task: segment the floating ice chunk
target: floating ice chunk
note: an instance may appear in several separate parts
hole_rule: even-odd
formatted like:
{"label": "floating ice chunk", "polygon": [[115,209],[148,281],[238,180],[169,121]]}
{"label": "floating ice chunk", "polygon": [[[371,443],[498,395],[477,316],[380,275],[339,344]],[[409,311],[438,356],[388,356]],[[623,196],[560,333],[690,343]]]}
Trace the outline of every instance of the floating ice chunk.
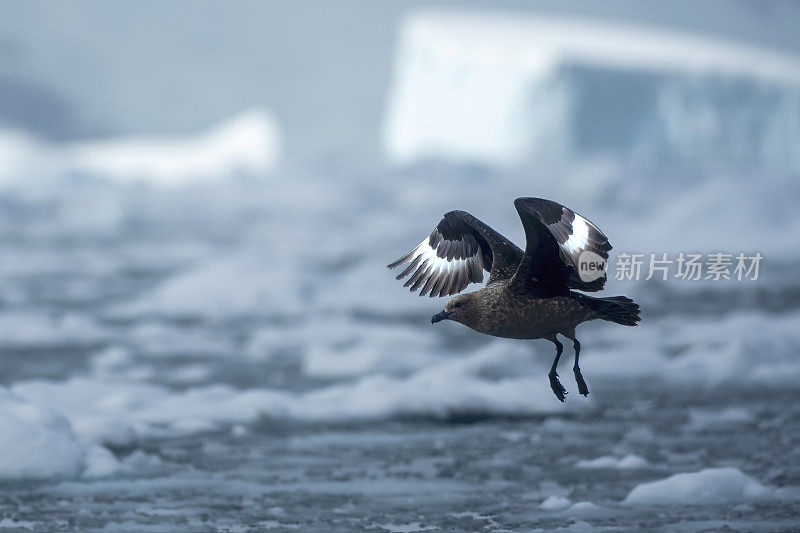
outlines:
{"label": "floating ice chunk", "polygon": [[234,317],[244,315],[293,315],[301,312],[303,303],[297,290],[300,283],[298,271],[280,263],[278,259],[248,254],[239,254],[231,256],[212,259],[166,280],[163,284],[136,300],[119,307],[114,311],[122,315],[189,316],[202,316],[214,319]]}
{"label": "floating ice chunk", "polygon": [[111,379],[107,376],[92,378],[72,378],[62,382],[38,380],[14,383],[14,392],[37,404],[57,409],[67,415],[80,436],[98,443],[126,444],[141,436],[180,435],[206,431],[228,429],[233,425],[253,423],[263,417],[309,422],[338,422],[389,419],[408,416],[442,418],[465,416],[527,415],[571,412],[593,408],[590,400],[569,403],[565,406],[555,400],[542,378],[522,375],[514,372],[513,356],[508,357],[512,364],[500,362],[508,370],[489,381],[483,374],[499,361],[495,351],[489,350],[472,356],[442,361],[403,377],[374,374],[302,393],[266,388],[240,390],[224,385],[200,386],[177,392],[158,385]]}
{"label": "floating ice chunk", "polygon": [[300,524],[290,523],[286,523],[275,520],[265,520],[257,523],[257,526],[266,530],[273,529],[278,529],[287,530],[285,529],[295,530],[300,528]]}
{"label": "floating ice chunk", "polygon": [[53,410],[33,405],[20,397],[0,387],[0,479],[26,479],[73,478],[79,475],[84,466],[84,449],[73,434],[68,420]]}
{"label": "floating ice chunk", "polygon": [[92,344],[102,341],[105,337],[103,331],[91,320],[81,315],[71,314],[49,317],[43,314],[35,314],[27,312],[9,312],[0,314],[0,346],[49,347],[63,344],[80,345]]}
{"label": "floating ice chunk", "polygon": [[629,469],[646,468],[650,464],[643,458],[634,454],[628,454],[621,458],[610,456],[603,456],[589,460],[580,460],[574,465],[578,468],[593,469]]}
{"label": "floating ice chunk", "polygon": [[[358,322],[330,319],[326,318],[318,323],[313,323],[310,327],[308,348],[303,359],[303,370],[307,375],[317,377],[341,377],[374,374],[378,373],[401,374],[428,367],[442,359],[436,352],[434,338],[430,336],[420,336],[415,328],[393,325],[389,326],[376,324],[364,329]],[[402,347],[402,357],[398,357],[398,347]]]}
{"label": "floating ice chunk", "polygon": [[722,319],[702,321],[695,320],[672,324],[673,328],[680,325],[680,331],[670,344],[682,343],[691,347],[679,356],[665,360],[661,372],[664,377],[677,383],[692,383],[712,386],[726,384],[795,384],[800,376],[800,366],[795,355],[800,331],[794,326],[797,322],[798,313],[789,313],[767,318],[761,313],[735,313]]}
{"label": "floating ice chunk", "polygon": [[64,144],[49,144],[20,133],[0,131],[0,183],[11,180],[22,183],[32,175],[41,175],[59,178],[70,175],[84,175],[120,182],[142,182],[157,185],[174,186],[192,182],[226,179],[238,174],[260,176],[272,169],[278,161],[280,152],[280,136],[274,120],[268,112],[259,109],[246,112],[195,136],[158,138],[152,137],[83,141]]}
{"label": "floating ice chunk", "polygon": [[569,507],[573,504],[569,499],[562,496],[552,495],[545,499],[540,505],[540,509],[548,511],[559,511]]}
{"label": "floating ice chunk", "polygon": [[581,501],[573,504],[566,512],[569,516],[595,516],[607,513],[608,510],[589,501]]}
{"label": "floating ice chunk", "polygon": [[[132,329],[131,335],[140,349],[146,353],[148,357],[164,358],[174,356],[180,357],[189,354],[197,358],[228,356],[231,351],[230,345],[223,339],[203,327],[193,328],[171,324],[166,324],[162,321],[146,321]],[[218,289],[214,287],[208,289],[213,291]]]}
{"label": "floating ice chunk", "polygon": [[[493,351],[489,350],[472,356],[446,361],[421,370],[405,378],[393,378],[378,374],[366,376],[357,381],[314,391],[303,396],[302,408],[294,411],[302,418],[321,420],[350,419],[381,419],[402,416],[422,416],[440,418],[463,415],[478,416],[505,414],[526,415],[563,412],[560,408],[577,410],[591,408],[590,402],[572,402],[564,406],[552,401],[552,394],[548,387],[542,385],[541,378],[521,375],[505,376],[495,380],[487,380],[481,375],[496,363]],[[509,369],[514,368],[512,357],[505,363]]]}
{"label": "floating ice chunk", "polygon": [[433,525],[426,525],[419,522],[410,522],[412,523],[400,524],[396,524],[390,523],[377,525],[382,529],[394,533],[407,533],[437,530],[441,528]]}
{"label": "floating ice chunk", "polygon": [[82,477],[104,477],[117,473],[120,466],[116,458],[105,448],[78,440],[72,431],[69,420],[54,410],[33,404],[4,388],[0,388],[0,480],[18,480],[67,479]]}
{"label": "floating ice chunk", "polygon": [[577,520],[565,528],[559,528],[558,530],[568,531],[572,533],[591,533],[595,531],[595,528],[588,522],[580,520]]}
{"label": "floating ice chunk", "polygon": [[34,521],[18,520],[14,518],[6,517],[0,519],[0,529],[4,530],[9,529],[13,531],[24,530],[28,530],[33,531],[40,524]]}
{"label": "floating ice chunk", "polygon": [[90,366],[94,374],[100,376],[109,376],[120,373],[120,371],[129,367],[133,364],[133,356],[130,350],[126,348],[118,346],[111,346],[100,351],[93,355],[90,364]]}
{"label": "floating ice chunk", "polygon": [[75,434],[81,438],[104,445],[121,447],[130,446],[136,442],[137,436],[134,427],[128,422],[110,417],[104,416],[95,416],[88,414],[76,417],[71,410],[67,410],[72,421],[72,426]]}
{"label": "floating ice chunk", "polygon": [[633,488],[624,500],[625,504],[711,504],[760,500],[767,499],[774,495],[774,491],[753,478],[732,467],[711,468],[696,472],[676,474],[661,480],[639,484]]}
{"label": "floating ice chunk", "polygon": [[89,479],[103,478],[112,476],[120,471],[120,464],[112,453],[106,448],[99,446],[89,446],[85,453],[84,460],[84,469],[82,473],[82,478]]}
{"label": "floating ice chunk", "polygon": [[237,424],[232,427],[230,432],[232,436],[238,438],[242,438],[248,435],[249,431],[245,425]]}
{"label": "floating ice chunk", "polygon": [[306,328],[289,326],[283,324],[279,326],[265,327],[252,332],[244,352],[245,357],[255,361],[267,361],[273,358],[276,354],[287,353],[296,354],[300,352],[308,338],[308,332]]}
{"label": "floating ice chunk", "polygon": [[713,429],[717,429],[734,426],[740,426],[749,424],[754,421],[754,416],[749,410],[739,407],[731,407],[726,409],[716,410],[693,409],[689,411],[689,421],[685,427],[690,430],[699,431]]}
{"label": "floating ice chunk", "polygon": [[260,175],[271,169],[277,161],[279,153],[279,135],[273,119],[268,113],[255,109],[235,117],[197,136],[181,139],[123,139],[75,144],[67,150],[65,156],[70,166],[89,174],[121,181],[143,181],[167,185],[175,185],[199,179],[217,179],[229,177],[233,173]]}
{"label": "floating ice chunk", "polygon": [[38,405],[57,409],[71,420],[74,432],[81,438],[95,442],[121,446],[132,444],[137,436],[137,425],[131,415],[132,410],[164,399],[165,392],[160,387],[137,383],[116,383],[105,375],[93,380],[85,379],[74,379],[59,383],[46,381],[37,381],[19,382],[14,385],[13,392]]}
{"label": "floating ice chunk", "polygon": [[[625,378],[651,377],[670,384],[693,385],[702,387],[776,385],[791,386],[800,378],[800,362],[796,357],[800,336],[800,331],[795,326],[800,318],[800,313],[794,312],[772,315],[750,311],[730,313],[714,319],[690,318],[679,316],[644,323],[633,331],[608,328],[591,332],[609,341],[607,347],[596,347],[591,358],[582,363],[584,374],[609,382]],[[701,423],[719,425],[752,422],[752,414],[734,409],[716,413],[696,412],[690,420],[690,429],[698,429]]]}
{"label": "floating ice chunk", "polygon": [[49,149],[33,136],[24,132],[5,130],[0,130],[0,184],[11,178],[18,178],[23,173],[40,171],[51,164],[52,155]]}

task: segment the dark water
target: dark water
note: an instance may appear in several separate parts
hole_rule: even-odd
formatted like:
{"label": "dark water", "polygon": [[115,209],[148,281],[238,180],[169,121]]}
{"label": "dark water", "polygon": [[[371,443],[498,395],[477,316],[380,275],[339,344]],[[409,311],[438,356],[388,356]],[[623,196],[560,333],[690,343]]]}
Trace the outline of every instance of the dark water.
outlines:
{"label": "dark water", "polygon": [[[796,391],[769,390],[769,395],[725,393],[701,394],[687,389],[677,400],[675,390],[621,384],[596,390],[597,404],[591,413],[565,417],[476,418],[453,421],[411,420],[359,425],[307,426],[263,419],[244,432],[206,433],[190,437],[145,441],[139,446],[164,461],[157,473],[129,479],[51,483],[14,483],[5,485],[0,513],[36,530],[258,531],[267,529],[317,531],[412,531],[428,529],[446,531],[512,531],[559,528],[613,530],[715,531],[726,526],[735,531],[790,531],[800,527],[800,508],[795,487],[800,486],[800,419]],[[632,506],[621,503],[635,484],[679,472],[730,464],[774,487],[792,490],[768,501],[701,505]],[[575,468],[581,458],[631,453],[645,459],[648,465],[638,468]],[[686,413],[701,411],[711,413],[744,408],[755,415],[752,420],[691,423]],[[556,494],[573,502],[565,510],[540,510],[541,501]]]}

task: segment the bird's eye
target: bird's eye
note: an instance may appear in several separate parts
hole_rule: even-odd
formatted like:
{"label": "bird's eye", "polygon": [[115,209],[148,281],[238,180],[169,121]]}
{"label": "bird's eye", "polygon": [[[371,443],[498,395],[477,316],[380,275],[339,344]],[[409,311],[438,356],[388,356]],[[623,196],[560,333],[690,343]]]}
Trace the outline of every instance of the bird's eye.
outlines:
{"label": "bird's eye", "polygon": [[463,305],[459,302],[457,303],[456,304],[455,302],[454,307],[458,308],[462,306]]}

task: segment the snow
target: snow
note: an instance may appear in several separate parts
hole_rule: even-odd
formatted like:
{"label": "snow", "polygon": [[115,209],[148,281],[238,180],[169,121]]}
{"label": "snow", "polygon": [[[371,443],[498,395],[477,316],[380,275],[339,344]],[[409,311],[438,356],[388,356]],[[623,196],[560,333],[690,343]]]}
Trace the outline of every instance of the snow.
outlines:
{"label": "snow", "polygon": [[426,531],[431,531],[441,529],[437,526],[425,525],[419,522],[410,522],[412,523],[400,524],[387,523],[385,524],[378,524],[377,526],[382,529],[394,533],[408,533]]}
{"label": "snow", "polygon": [[121,138],[52,144],[34,138],[22,132],[0,131],[0,185],[11,183],[17,185],[29,180],[32,175],[42,179],[42,175],[55,179],[65,176],[84,176],[126,183],[143,183],[168,187],[201,181],[224,180],[236,175],[261,176],[275,167],[280,157],[280,134],[272,116],[266,111],[255,109],[243,113],[198,134],[182,138],[166,137]]}
{"label": "snow", "polygon": [[732,466],[722,468],[708,468],[698,472],[680,473],[658,481],[642,483],[634,487],[625,498],[624,503],[631,505],[647,504],[664,505],[674,504],[693,505],[747,502],[767,499],[774,496],[773,490],[763,485],[756,479],[745,474]]}
{"label": "snow", "polygon": [[4,529],[17,530],[28,530],[33,531],[37,525],[35,521],[26,521],[16,520],[9,518],[2,518],[0,521],[0,528]]}
{"label": "snow", "polygon": [[685,428],[694,431],[704,431],[730,428],[732,426],[746,426],[755,423],[756,419],[753,413],[747,409],[740,407],[732,407],[721,410],[701,409],[693,409],[689,411],[689,420]]}
{"label": "snow", "polygon": [[54,411],[34,405],[4,389],[0,389],[0,448],[3,452],[0,456],[0,479],[40,479],[54,477],[77,477],[84,468],[85,450],[73,435],[68,420]]}
{"label": "snow", "polygon": [[[316,338],[307,343],[308,347],[303,357],[303,370],[308,376],[323,377],[340,377],[364,375],[379,373],[394,374],[407,374],[440,363],[443,358],[436,355],[436,344],[435,339],[416,336],[414,328],[375,325],[366,333],[347,321],[337,320],[312,322],[306,329],[306,335],[311,337],[312,331],[317,333]],[[404,346],[404,357],[397,358],[397,346]]]}
{"label": "snow", "polygon": [[[610,159],[515,169],[427,162],[406,167],[348,170],[347,165],[301,170],[278,165],[277,129],[268,115],[257,112],[193,136],[56,144],[9,131],[0,133],[0,376],[0,480],[9,494],[0,525],[31,524],[32,529],[201,529],[378,527],[436,526],[444,530],[622,527],[646,522],[656,529],[756,529],[795,530],[796,479],[775,458],[790,457],[796,432],[800,339],[797,272],[800,229],[797,172],[731,172],[649,173]],[[505,164],[542,152],[580,157],[587,150],[566,125],[576,102],[595,110],[604,105],[585,94],[594,82],[634,82],[638,75],[670,78],[655,90],[660,122],[643,124],[678,142],[673,149],[705,152],[717,129],[728,130],[716,115],[735,105],[708,77],[719,75],[722,86],[745,69],[744,91],[775,90],[777,101],[756,98],[736,116],[775,117],[789,91],[791,68],[770,69],[771,54],[754,58],[722,46],[673,65],[672,35],[645,36],[660,63],[646,74],[636,45],[624,50],[603,48],[605,24],[571,21],[570,32],[532,32],[537,24],[488,17],[485,28],[451,29],[451,19],[439,19],[418,53],[433,62],[428,72],[403,40],[400,57],[423,78],[403,105],[418,103],[432,135],[442,134],[439,152]],[[759,282],[609,281],[604,295],[627,294],[642,305],[644,321],[635,329],[597,322],[580,326],[583,373],[593,394],[580,398],[572,374],[572,346],[567,342],[559,373],[570,394],[563,405],[552,394],[546,377],[555,352],[551,342],[497,339],[479,335],[456,323],[429,324],[444,299],[417,298],[384,267],[428,234],[446,210],[467,209],[518,244],[525,238],[511,200],[524,194],[554,198],[598,223],[619,252],[759,251],[766,257]],[[772,132],[759,147],[780,151],[789,137]],[[669,512],[653,514],[646,501],[675,502]],[[411,131],[411,141],[420,141],[414,159],[435,146]],[[696,96],[703,111],[682,106]],[[72,510],[77,522],[57,524]],[[613,69],[633,70],[614,79]]]}
{"label": "snow", "polygon": [[649,463],[642,457],[634,454],[628,454],[620,458],[612,456],[603,456],[592,459],[581,459],[574,465],[578,468],[591,469],[637,469],[649,467]]}
{"label": "snow", "polygon": [[103,340],[106,336],[102,330],[88,318],[74,314],[47,316],[19,311],[21,312],[0,312],[0,346],[13,347],[30,347],[34,346],[45,347],[57,346],[67,344],[93,344]]}
{"label": "snow", "polygon": [[540,509],[547,511],[560,511],[565,509],[571,506],[572,502],[567,498],[562,496],[554,495],[546,498],[540,505]]}
{"label": "snow", "polygon": [[604,514],[608,514],[608,511],[602,507],[590,501],[582,501],[574,503],[574,504],[564,513],[571,517],[579,516],[584,517],[592,517]]}
{"label": "snow", "polygon": [[[305,422],[343,422],[378,420],[396,417],[420,417],[440,419],[461,415],[537,415],[564,411],[563,407],[551,399],[551,393],[539,377],[519,376],[490,349],[461,359],[447,360],[422,368],[405,377],[392,377],[377,373],[302,393],[265,388],[238,390],[225,385],[194,386],[180,392],[146,382],[134,383],[104,375],[56,381],[35,380],[17,382],[13,387],[14,393],[35,404],[58,410],[68,417],[76,434],[83,439],[103,444],[122,446],[134,444],[137,439],[165,435],[183,435],[222,429],[239,424],[251,424],[263,418]],[[591,409],[591,400],[569,403],[566,409],[572,412]],[[503,369],[500,379],[486,380],[481,377],[490,368]]]}
{"label": "snow", "polygon": [[280,148],[278,132],[272,117],[264,111],[253,110],[232,118],[193,138],[183,139],[124,139],[75,144],[68,153],[70,166],[93,175],[107,176],[121,181],[157,179],[160,183],[170,186],[197,179],[216,179],[235,173],[260,175],[271,169],[277,162]]}
{"label": "snow", "polygon": [[[389,160],[402,164],[431,158],[516,166],[532,158],[559,159],[583,155],[594,146],[613,147],[639,157],[648,151],[696,165],[698,157],[708,159],[709,151],[732,158],[751,158],[783,168],[800,169],[800,161],[792,149],[800,135],[800,119],[796,118],[800,93],[800,59],[794,56],[693,35],[608,22],[540,16],[506,16],[494,13],[420,10],[408,15],[401,30],[384,126],[384,150]],[[644,79],[653,82],[652,102],[639,110]],[[616,109],[617,99],[624,90],[634,90],[614,117],[602,115],[604,109]],[[603,123],[601,137],[591,137],[596,123]],[[629,137],[641,138],[639,143],[628,144]],[[754,113],[741,113],[742,108],[752,108]],[[750,139],[753,129],[761,132]]]}
{"label": "snow", "polygon": [[[674,317],[655,322],[644,322],[632,331],[605,331],[601,334],[604,339],[613,343],[608,349],[596,348],[582,365],[585,374],[611,379],[652,377],[677,386],[688,384],[708,388],[736,385],[775,385],[791,386],[800,377],[800,364],[794,355],[800,343],[800,334],[794,326],[800,318],[800,314],[793,312],[772,316],[767,321],[761,313],[745,311],[733,311],[725,316],[711,319],[693,319],[686,317]],[[716,423],[744,423],[750,419],[747,414],[737,410],[714,415],[723,417]],[[696,413],[693,429],[708,421],[709,416]],[[625,334],[625,338],[616,337]]]}
{"label": "snow", "polygon": [[[166,316],[190,317],[194,316],[227,317],[238,314],[267,312],[279,306],[281,313],[292,314],[302,310],[302,301],[285,288],[294,285],[292,271],[279,263],[277,257],[261,257],[249,255],[234,255],[208,261],[169,279],[160,286],[137,300],[119,307],[116,312],[125,316],[145,315],[149,313]],[[277,274],[284,274],[288,278],[281,283],[276,282]]]}
{"label": "snow", "polygon": [[590,533],[596,530],[589,522],[577,520],[565,528],[561,528],[557,529],[571,532],[576,533]]}
{"label": "snow", "polygon": [[[136,445],[142,438],[191,434],[253,425],[264,419],[314,424],[471,416],[528,416],[593,410],[595,396],[578,398],[569,372],[562,372],[564,384],[572,393],[563,407],[552,396],[545,376],[554,351],[548,341],[513,341],[480,337],[451,322],[430,326],[430,318],[444,303],[408,294],[384,267],[430,230],[444,209],[441,198],[466,208],[520,243],[521,229],[509,198],[530,185],[527,178],[501,173],[472,178],[445,171],[433,181],[422,171],[403,175],[402,195],[392,180],[377,180],[372,176],[342,176],[333,188],[330,179],[311,179],[289,188],[290,176],[266,185],[235,183],[195,186],[186,190],[145,189],[132,196],[127,186],[90,184],[84,189],[35,192],[45,197],[8,194],[9,201],[30,202],[32,212],[48,211],[48,218],[35,218],[25,227],[35,234],[70,239],[100,231],[102,244],[49,250],[11,245],[0,286],[5,306],[0,316],[0,346],[16,349],[35,348],[63,367],[43,369],[34,364],[8,386],[35,404],[56,409],[68,418],[78,438],[109,446]],[[698,316],[665,312],[663,293],[692,299],[700,289],[722,299],[762,285],[732,284],[624,283],[611,279],[607,294],[628,293],[652,313],[636,329],[594,323],[579,329],[585,355],[581,364],[590,388],[650,379],[667,388],[792,387],[800,376],[798,314],[793,308],[775,313],[739,306]],[[669,242],[757,247],[777,263],[793,260],[797,252],[785,246],[785,235],[767,231],[777,224],[791,233],[799,220],[791,209],[792,194],[780,194],[781,185],[791,182],[702,182],[675,195],[661,195],[657,206],[647,201],[632,214],[577,186],[589,178],[579,170],[556,182],[536,182],[544,196],[576,197],[574,207],[596,220],[618,246],[657,248]],[[78,278],[77,304],[35,292],[42,279]],[[125,239],[130,220],[155,225],[166,240],[115,246],[103,244]],[[87,198],[107,197],[114,225],[104,217],[73,224],[73,214],[84,210]],[[701,217],[707,204],[723,212],[688,234],[680,228]],[[715,414],[694,413],[685,428],[695,432]],[[634,466],[608,455],[601,462],[608,469]],[[146,275],[147,283],[130,286],[129,270]],[[721,420],[746,423],[747,414],[722,413]],[[745,224],[723,209],[732,202]],[[593,455],[579,458],[581,469],[599,458]],[[766,207],[742,207],[758,197]],[[430,193],[420,197],[412,192],[425,185]],[[60,307],[41,312],[52,298]],[[16,228],[10,216],[0,229]],[[214,246],[220,235],[227,235],[224,246]],[[498,193],[485,197],[486,187],[495,187]],[[72,361],[60,349],[70,348]]]}
{"label": "snow", "polygon": [[[80,439],[73,433],[69,420],[56,410],[31,403],[4,388],[0,388],[0,481],[63,479],[82,478],[86,479],[106,477],[118,474],[125,468],[108,449]],[[146,457],[140,451],[133,461]]]}

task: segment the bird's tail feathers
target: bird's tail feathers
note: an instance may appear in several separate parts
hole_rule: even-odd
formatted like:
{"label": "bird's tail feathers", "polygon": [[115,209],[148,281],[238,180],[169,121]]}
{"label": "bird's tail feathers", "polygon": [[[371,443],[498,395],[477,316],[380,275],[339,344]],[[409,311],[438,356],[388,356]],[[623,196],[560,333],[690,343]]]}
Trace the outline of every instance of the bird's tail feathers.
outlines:
{"label": "bird's tail feathers", "polygon": [[599,298],[592,297],[582,294],[580,300],[588,307],[597,313],[597,318],[623,325],[630,326],[636,326],[641,319],[640,314],[640,307],[630,298],[623,296],[619,296]]}

